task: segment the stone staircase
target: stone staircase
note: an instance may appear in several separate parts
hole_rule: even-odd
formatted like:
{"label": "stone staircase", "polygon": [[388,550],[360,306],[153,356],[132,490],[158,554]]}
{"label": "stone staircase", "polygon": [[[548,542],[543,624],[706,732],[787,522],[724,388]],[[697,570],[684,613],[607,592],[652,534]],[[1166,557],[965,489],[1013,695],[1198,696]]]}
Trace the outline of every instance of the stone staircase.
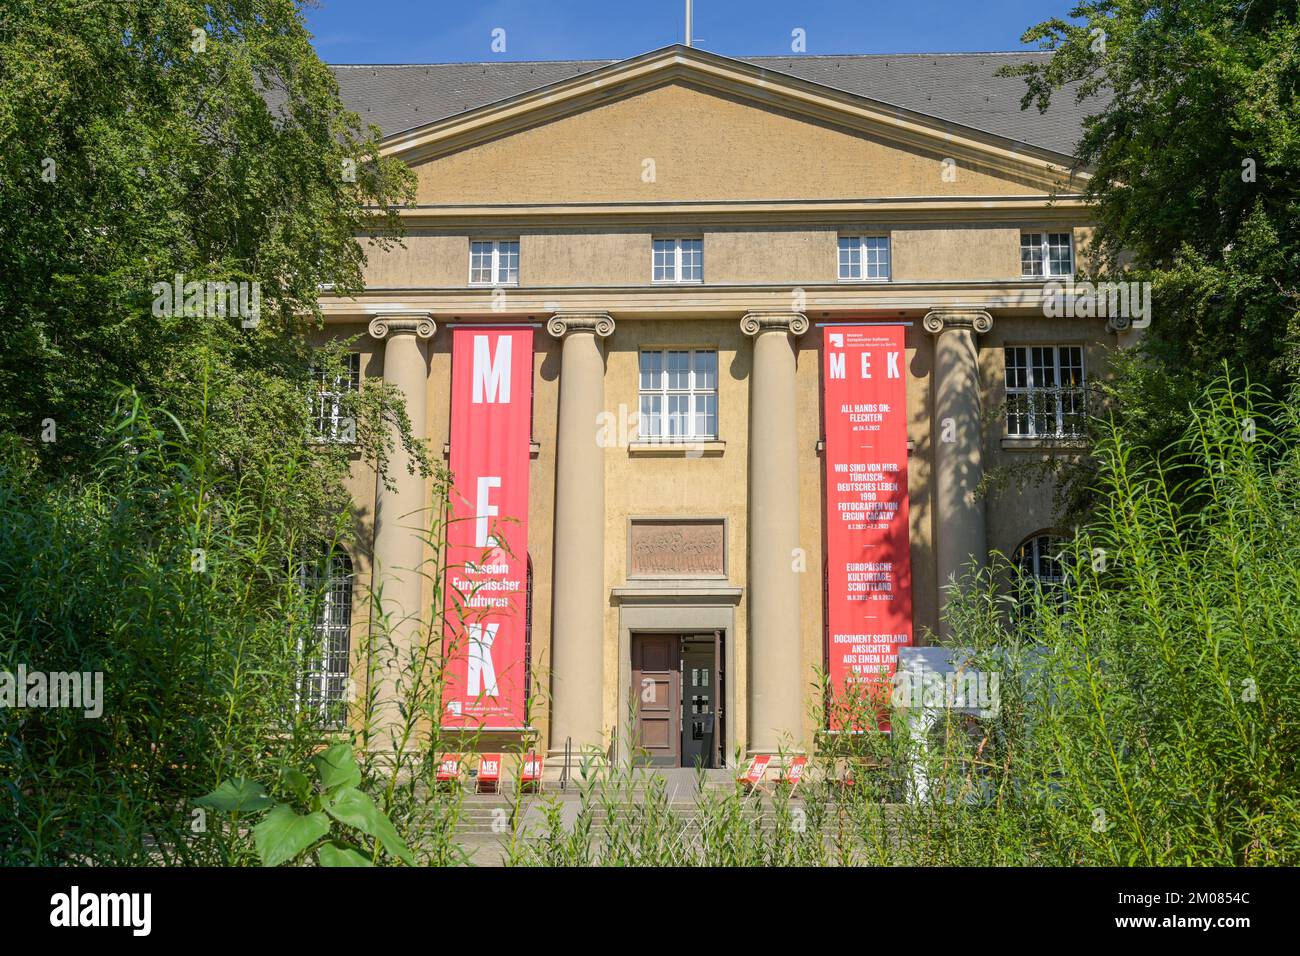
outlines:
{"label": "stone staircase", "polygon": [[[548,813],[558,806],[561,821],[566,829],[572,828],[581,810],[580,789],[574,784],[563,790],[549,785],[544,793],[523,795],[518,801],[518,816],[512,820],[517,805],[511,795],[467,793],[463,796],[456,831],[456,841],[470,853],[472,865],[485,866],[503,865],[512,828],[520,835],[537,835],[546,831]],[[664,782],[669,807],[688,831],[697,824],[699,782],[694,771],[657,771]],[[755,796],[747,805],[756,822],[764,830],[776,829],[777,812],[770,798]],[[705,789],[723,794],[735,787],[733,770],[707,771],[703,781]],[[592,798],[592,831],[596,839],[606,826],[608,816],[598,794]],[[646,781],[640,781],[640,786],[633,788],[633,799],[645,789]],[[800,804],[797,798],[790,807],[797,812]],[[617,798],[620,803],[626,798],[621,793]]]}

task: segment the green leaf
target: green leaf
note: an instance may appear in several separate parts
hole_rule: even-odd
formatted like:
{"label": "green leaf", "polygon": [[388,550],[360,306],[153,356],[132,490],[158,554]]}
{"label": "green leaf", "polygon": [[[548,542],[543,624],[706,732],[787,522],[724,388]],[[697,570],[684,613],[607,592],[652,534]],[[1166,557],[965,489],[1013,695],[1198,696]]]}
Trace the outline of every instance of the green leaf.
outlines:
{"label": "green leaf", "polygon": [[287,805],[278,803],[254,829],[255,844],[263,866],[274,866],[297,857],[319,839],[328,833],[330,825],[327,817],[320,812],[307,815],[300,815]]}
{"label": "green leaf", "polygon": [[325,843],[318,849],[319,862],[321,867],[373,867],[372,862],[355,849],[348,847],[341,847],[331,843]]}
{"label": "green leaf", "polygon": [[259,811],[271,806],[275,803],[268,795],[263,785],[255,781],[241,778],[224,781],[212,792],[196,800],[196,804],[202,807],[222,811],[238,813]]}
{"label": "green leaf", "polygon": [[361,774],[350,745],[345,743],[341,743],[331,746],[317,756],[312,760],[324,788],[328,793],[344,787],[357,787],[361,781]]}
{"label": "green leaf", "polygon": [[346,788],[337,793],[332,803],[326,806],[327,812],[341,823],[365,833],[377,839],[389,853],[410,865],[414,865],[414,860],[407,846],[401,839],[391,823],[368,795],[354,788]]}
{"label": "green leaf", "polygon": [[286,789],[301,801],[306,802],[311,794],[311,784],[309,778],[299,770],[292,768],[285,768],[281,774],[281,780]]}

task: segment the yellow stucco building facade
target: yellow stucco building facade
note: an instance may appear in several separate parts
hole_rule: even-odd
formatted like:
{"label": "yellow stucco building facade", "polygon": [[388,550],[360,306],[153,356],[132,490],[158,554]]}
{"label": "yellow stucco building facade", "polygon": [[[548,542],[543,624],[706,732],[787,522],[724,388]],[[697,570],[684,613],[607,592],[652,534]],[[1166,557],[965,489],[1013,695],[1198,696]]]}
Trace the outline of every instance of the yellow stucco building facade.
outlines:
{"label": "yellow stucco building facade", "polygon": [[[574,66],[569,77],[511,75],[518,92],[484,92],[483,103],[386,132],[385,150],[411,164],[419,183],[402,249],[370,249],[366,292],[355,298],[322,297],[327,336],[355,337],[360,381],[384,378],[405,391],[416,432],[439,455],[450,442],[451,328],[514,323],[534,328],[529,514],[531,673],[542,702],[529,717],[540,750],[608,750],[650,674],[675,670],[677,720],[655,747],[656,763],[688,765],[702,753],[688,738],[700,706],[712,715],[706,765],[733,764],[735,753],[812,748],[818,730],[816,680],[825,659],[824,494],[819,326],[832,323],[890,323],[905,326],[912,604],[917,642],[941,631],[947,578],[993,549],[1038,567],[1034,542],[1054,526],[1050,485],[983,493],[983,475],[1070,446],[1076,390],[1127,334],[1103,318],[1049,318],[1043,307],[1044,285],[1082,267],[1090,218],[1068,151],[1034,143],[1032,114],[1002,117],[1025,135],[998,131],[983,113],[954,100],[946,118],[760,64],[673,46],[625,61]],[[391,517],[429,506],[430,488],[397,464],[391,491],[359,462],[352,477],[358,520],[351,550],[356,593],[380,586],[397,617],[435,617],[431,584],[408,569],[431,557],[417,534]],[[340,67],[341,87],[364,118],[392,95],[384,67]],[[353,647],[369,627],[365,599],[353,598]],[[681,396],[662,384],[667,366],[680,367]],[[667,425],[674,400],[691,410],[675,431]],[[707,695],[693,693],[701,670],[713,672]],[[692,558],[672,550],[691,541]]]}

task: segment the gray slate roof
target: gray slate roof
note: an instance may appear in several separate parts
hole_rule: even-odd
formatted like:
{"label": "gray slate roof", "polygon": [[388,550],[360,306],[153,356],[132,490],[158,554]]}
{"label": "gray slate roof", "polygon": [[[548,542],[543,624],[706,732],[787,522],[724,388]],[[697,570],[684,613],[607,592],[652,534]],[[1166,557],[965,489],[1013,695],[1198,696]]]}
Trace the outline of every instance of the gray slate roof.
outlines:
{"label": "gray slate roof", "polygon": [[[1072,154],[1085,116],[1100,109],[1098,100],[1079,104],[1070,90],[1054,97],[1051,108],[1043,115],[1034,107],[1019,109],[1026,85],[1021,77],[997,77],[994,72],[1003,65],[1044,59],[1047,53],[952,53],[944,54],[848,55],[745,58],[744,62],[868,98],[1061,153]],[[364,122],[376,124],[386,137],[619,62],[613,60],[554,61],[332,66],[343,100]]]}

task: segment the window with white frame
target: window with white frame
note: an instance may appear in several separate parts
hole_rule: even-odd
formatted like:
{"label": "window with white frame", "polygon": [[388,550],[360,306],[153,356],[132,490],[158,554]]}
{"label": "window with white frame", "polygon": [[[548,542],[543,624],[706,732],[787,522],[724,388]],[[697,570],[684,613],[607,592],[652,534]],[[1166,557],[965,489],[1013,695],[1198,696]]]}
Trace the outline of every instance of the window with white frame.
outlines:
{"label": "window with white frame", "polygon": [[884,235],[855,235],[851,236],[840,236],[838,240],[838,277],[843,281],[889,280],[891,267],[889,237]]}
{"label": "window with white frame", "polygon": [[326,727],[342,727],[346,719],[352,609],[353,565],[346,554],[336,551],[327,557],[321,556],[317,562],[304,562],[299,577],[301,587],[318,602],[311,637],[303,640],[299,648],[302,667],[302,680],[299,696],[299,706],[314,714]]}
{"label": "window with white frame", "polygon": [[716,350],[690,349],[645,350],[640,353],[639,436],[642,440],[666,441],[715,440],[718,434],[718,404],[717,387],[718,359]]}
{"label": "window with white frame", "polygon": [[1006,434],[1012,437],[1045,438],[1077,438],[1083,435],[1085,422],[1085,398],[1082,350],[1080,346],[1018,346],[1005,348]]}
{"label": "window with white frame", "polygon": [[313,390],[311,399],[312,429],[313,440],[320,442],[342,442],[349,443],[355,441],[355,420],[346,405],[346,395],[358,391],[360,378],[360,353],[346,353],[340,363],[317,362],[312,368]]}
{"label": "window with white frame", "polygon": [[1070,232],[1058,233],[1038,233],[1022,233],[1020,248],[1022,277],[1068,277],[1073,276],[1072,241]]}
{"label": "window with white frame", "polygon": [[657,282],[673,283],[702,282],[702,267],[703,243],[702,239],[672,238],[670,239],[652,239],[652,281]]}
{"label": "window with white frame", "polygon": [[520,246],[519,240],[472,240],[470,246],[470,285],[518,285]]}

